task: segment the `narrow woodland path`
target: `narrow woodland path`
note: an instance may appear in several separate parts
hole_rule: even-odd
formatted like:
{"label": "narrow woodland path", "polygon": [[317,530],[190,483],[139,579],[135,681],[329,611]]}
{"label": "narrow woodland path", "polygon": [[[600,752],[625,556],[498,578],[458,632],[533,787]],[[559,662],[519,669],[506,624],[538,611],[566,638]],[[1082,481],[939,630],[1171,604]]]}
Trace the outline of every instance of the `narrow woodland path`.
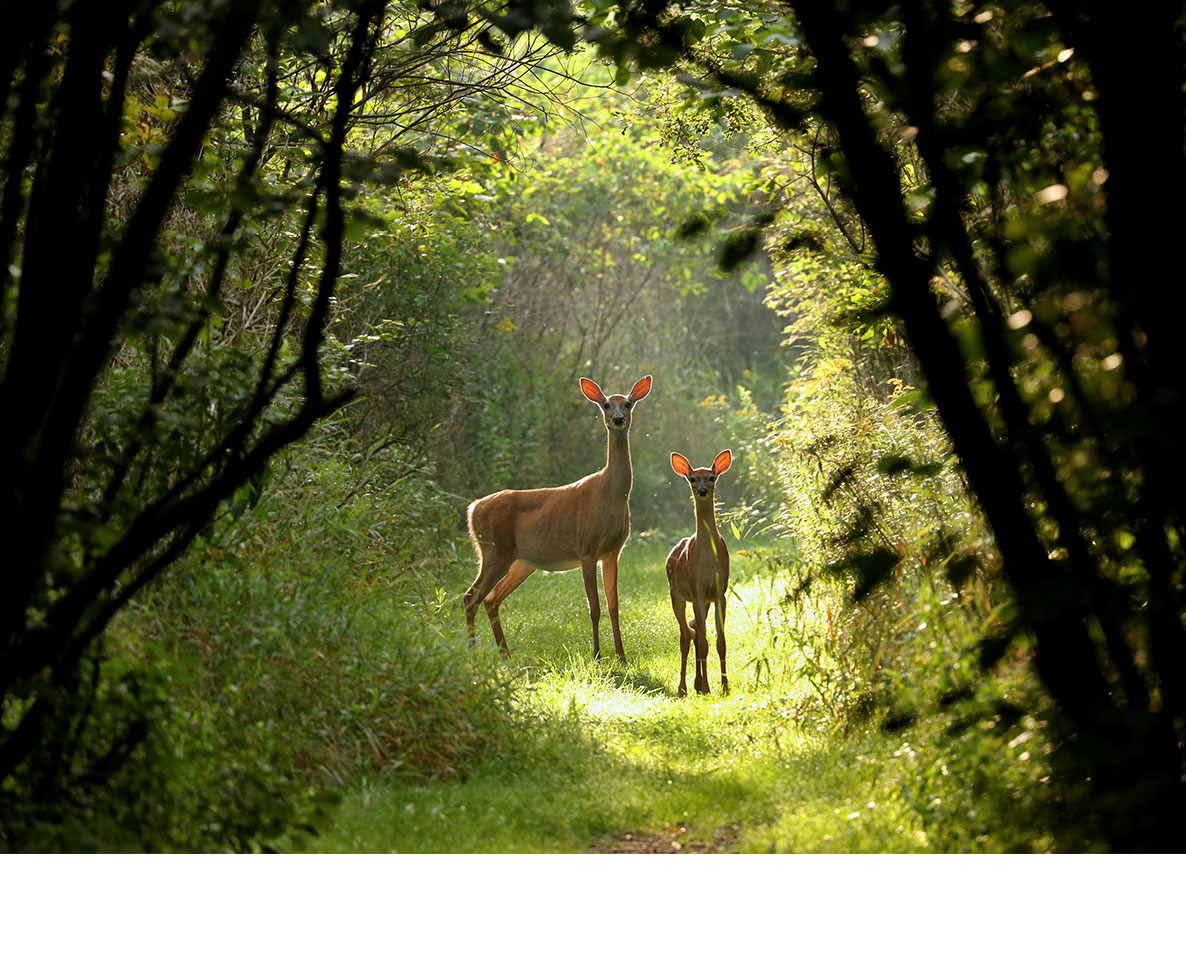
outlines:
{"label": "narrow woodland path", "polygon": [[[678,635],[662,570],[667,546],[634,541],[622,555],[622,627],[629,663],[592,661],[583,589],[577,572],[533,575],[505,604],[501,617],[521,680],[518,749],[514,756],[489,756],[468,778],[419,784],[385,778],[353,792],[342,805],[334,825],[308,847],[318,851],[483,852],[925,851],[927,841],[900,800],[886,797],[897,789],[897,759],[881,757],[886,741],[879,735],[843,735],[834,725],[797,718],[810,685],[799,682],[791,652],[782,647],[771,623],[782,589],[761,557],[740,549],[735,552],[727,631],[731,695],[721,696],[715,651],[710,651],[711,696],[676,698],[679,669]],[[493,650],[488,624],[477,629]]]}

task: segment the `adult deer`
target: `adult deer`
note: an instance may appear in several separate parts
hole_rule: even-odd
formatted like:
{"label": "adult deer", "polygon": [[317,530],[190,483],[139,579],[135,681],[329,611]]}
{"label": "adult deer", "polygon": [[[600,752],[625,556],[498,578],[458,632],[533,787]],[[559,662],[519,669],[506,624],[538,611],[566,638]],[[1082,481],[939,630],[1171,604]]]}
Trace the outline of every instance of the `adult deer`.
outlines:
{"label": "adult deer", "polygon": [[[729,693],[726,668],[725,611],[725,596],[728,584],[729,558],[727,547],[716,526],[715,507],[715,487],[717,479],[731,466],[731,450],[718,453],[711,467],[692,468],[688,459],[679,453],[671,453],[670,460],[672,469],[687,480],[691,487],[696,517],[695,535],[679,540],[665,562],[673,608],[680,630],[681,667],[678,697],[687,696],[686,675],[689,647],[694,636],[696,649],[694,687],[698,694],[710,693],[707,672],[707,613],[710,604],[715,604],[716,645],[720,660],[722,693]],[[694,618],[690,629],[686,615],[687,602],[692,602]]]}
{"label": "adult deer", "polygon": [[592,625],[594,658],[600,658],[599,630],[600,600],[596,582],[596,565],[599,560],[617,657],[626,660],[619,626],[617,571],[619,554],[630,533],[629,498],[632,482],[629,434],[634,406],[648,395],[653,378],[649,375],[636,382],[628,395],[605,395],[595,382],[583,377],[579,384],[585,397],[599,406],[607,432],[607,459],[603,469],[562,487],[499,491],[473,502],[468,509],[468,527],[479,562],[479,574],[463,598],[469,641],[474,641],[474,618],[479,601],[484,603],[501,655],[510,656],[499,618],[499,604],[535,570],[563,571],[581,567]]}

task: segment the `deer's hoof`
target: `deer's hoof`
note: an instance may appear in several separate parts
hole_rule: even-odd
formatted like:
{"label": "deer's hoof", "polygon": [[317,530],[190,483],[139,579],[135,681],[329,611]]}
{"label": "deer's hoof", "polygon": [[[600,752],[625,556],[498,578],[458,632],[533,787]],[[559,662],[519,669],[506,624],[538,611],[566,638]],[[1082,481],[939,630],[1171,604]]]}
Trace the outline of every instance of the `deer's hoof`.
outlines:
{"label": "deer's hoof", "polygon": [[686,685],[681,684],[677,691],[677,697],[680,698],[686,697],[687,693]]}

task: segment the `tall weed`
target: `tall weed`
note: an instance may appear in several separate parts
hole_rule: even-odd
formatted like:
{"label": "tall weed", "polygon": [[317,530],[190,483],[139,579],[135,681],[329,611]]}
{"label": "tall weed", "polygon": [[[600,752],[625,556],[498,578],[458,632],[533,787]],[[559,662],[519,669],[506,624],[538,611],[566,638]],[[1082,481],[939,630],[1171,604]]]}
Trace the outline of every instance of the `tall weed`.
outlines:
{"label": "tall weed", "polygon": [[315,818],[319,797],[364,775],[393,773],[412,778],[464,777],[472,764],[504,744],[512,690],[507,674],[484,654],[468,650],[457,631],[441,622],[451,595],[437,583],[454,569],[456,551],[447,538],[457,513],[454,504],[416,477],[403,476],[397,467],[360,479],[349,460],[351,443],[324,433],[279,473],[255,508],[242,508],[196,544],[190,557],[128,611],[118,628],[119,650],[152,652],[168,684],[169,702],[179,715],[161,728],[175,748],[185,747],[185,762],[172,765],[179,775],[211,782],[225,774],[228,761],[250,766],[245,775],[213,785],[205,814],[217,829],[243,825],[244,803],[270,803],[271,824],[252,823],[266,837]]}

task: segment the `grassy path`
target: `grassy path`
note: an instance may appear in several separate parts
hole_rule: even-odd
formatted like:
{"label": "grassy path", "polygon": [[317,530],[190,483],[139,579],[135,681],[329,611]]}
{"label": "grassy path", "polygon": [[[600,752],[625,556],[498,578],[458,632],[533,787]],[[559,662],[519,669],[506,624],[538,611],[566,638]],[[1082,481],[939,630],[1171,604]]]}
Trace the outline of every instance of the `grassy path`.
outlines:
{"label": "grassy path", "polygon": [[[623,552],[621,575],[623,637],[630,662],[592,661],[586,604],[578,572],[533,575],[503,606],[502,619],[522,682],[522,724],[513,756],[490,756],[466,780],[414,784],[385,778],[350,793],[336,817],[336,825],[307,847],[316,851],[423,852],[744,851],[919,851],[927,840],[895,793],[894,760],[886,757],[886,740],[878,735],[841,737],[834,728],[816,729],[793,724],[792,712],[803,689],[772,638],[765,618],[773,588],[759,558],[735,550],[728,625],[731,695],[721,696],[715,650],[710,649],[711,696],[677,699],[678,637],[662,569],[667,547],[634,541]],[[481,614],[479,632],[489,640],[489,628]],[[603,616],[603,643],[609,642],[608,619]]]}

